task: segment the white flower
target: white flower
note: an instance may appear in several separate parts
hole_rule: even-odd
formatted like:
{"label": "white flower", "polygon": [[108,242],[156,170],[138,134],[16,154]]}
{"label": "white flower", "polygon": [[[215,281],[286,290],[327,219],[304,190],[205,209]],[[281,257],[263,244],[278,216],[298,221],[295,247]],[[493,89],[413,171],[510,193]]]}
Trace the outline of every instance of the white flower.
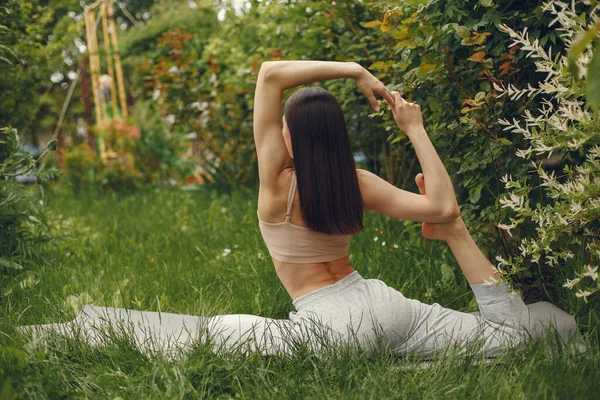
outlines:
{"label": "white flower", "polygon": [[223,258],[224,257],[228,256],[231,252],[231,249],[227,248],[225,248],[222,253]]}
{"label": "white flower", "polygon": [[586,299],[584,298],[586,298],[592,294],[592,292],[588,290],[582,291],[584,290],[580,290],[575,294],[576,296],[577,297]]}
{"label": "white flower", "polygon": [[384,246],[386,245],[386,243],[384,240],[381,245]]}
{"label": "white flower", "polygon": [[396,249],[400,248],[399,247],[397,244],[393,244],[392,247]]}
{"label": "white flower", "polygon": [[597,274],[598,266],[592,269],[591,265],[587,265],[586,267],[587,271],[582,275],[584,276],[588,276],[593,279],[592,280],[596,281],[598,278],[598,272]]}
{"label": "white flower", "polygon": [[373,241],[376,242],[380,239],[376,236],[376,237],[373,238]]}
{"label": "white flower", "polygon": [[568,279],[567,278],[567,282],[562,286],[571,289],[578,283],[580,282],[581,278],[576,278],[572,280]]}
{"label": "white flower", "polygon": [[506,230],[510,237],[512,237],[511,228],[513,228],[513,226],[511,226],[503,224],[499,224],[496,226],[501,229]]}

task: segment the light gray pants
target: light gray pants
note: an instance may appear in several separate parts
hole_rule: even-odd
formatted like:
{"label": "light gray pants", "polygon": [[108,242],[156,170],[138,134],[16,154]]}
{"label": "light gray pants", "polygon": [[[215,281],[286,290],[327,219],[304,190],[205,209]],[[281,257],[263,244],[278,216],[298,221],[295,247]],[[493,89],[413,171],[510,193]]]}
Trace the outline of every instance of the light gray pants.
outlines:
{"label": "light gray pants", "polygon": [[215,351],[257,351],[266,354],[292,354],[298,347],[309,346],[318,352],[332,345],[343,343],[355,344],[368,351],[383,345],[402,355],[414,355],[425,358],[433,358],[439,352],[455,346],[460,351],[470,348],[487,357],[493,357],[503,349],[518,346],[529,336],[540,337],[547,328],[553,328],[565,342],[580,338],[574,318],[549,303],[538,303],[527,307],[517,295],[510,293],[506,284],[497,285],[472,285],[480,313],[466,313],[444,308],[437,304],[428,305],[405,297],[398,291],[375,279],[363,279],[356,271],[335,283],[313,291],[293,301],[296,311],[286,320],[279,320],[250,315],[223,315],[211,317],[200,317],[166,313],[144,312],[113,308],[86,306],[75,320],[67,323],[27,327],[35,332],[54,331],[69,335],[78,332],[91,341],[99,343],[107,339],[106,328],[127,332],[141,349],[153,353],[158,352],[176,357],[184,352],[198,340],[211,342]]}

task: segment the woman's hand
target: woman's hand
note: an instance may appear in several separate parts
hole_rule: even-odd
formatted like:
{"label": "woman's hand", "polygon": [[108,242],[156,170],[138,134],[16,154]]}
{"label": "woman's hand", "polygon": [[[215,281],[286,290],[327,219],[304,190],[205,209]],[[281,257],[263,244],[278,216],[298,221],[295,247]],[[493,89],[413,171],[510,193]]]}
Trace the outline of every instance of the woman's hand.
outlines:
{"label": "woman's hand", "polygon": [[407,102],[401,97],[400,93],[395,91],[392,95],[394,99],[394,103],[390,103],[393,115],[396,122],[400,129],[408,135],[419,130],[424,130],[423,121],[420,106],[417,104]]}
{"label": "woman's hand", "polygon": [[375,96],[377,95],[383,98],[393,107],[395,101],[391,91],[378,79],[365,69],[361,67],[362,71],[356,79],[356,82],[359,89],[367,98],[369,102],[375,111],[379,111],[380,109],[379,103]]}

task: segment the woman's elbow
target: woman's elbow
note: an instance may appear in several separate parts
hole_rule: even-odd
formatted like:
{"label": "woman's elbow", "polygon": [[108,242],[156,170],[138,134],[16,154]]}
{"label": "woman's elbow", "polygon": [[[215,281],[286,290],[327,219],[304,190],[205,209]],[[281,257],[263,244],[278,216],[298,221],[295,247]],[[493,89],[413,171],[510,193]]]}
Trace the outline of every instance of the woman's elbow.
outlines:
{"label": "woman's elbow", "polygon": [[266,82],[269,81],[273,81],[276,77],[277,75],[275,65],[276,67],[277,62],[275,61],[266,61],[261,64],[259,71],[259,79],[261,79]]}
{"label": "woman's elbow", "polygon": [[454,220],[460,216],[460,210],[457,204],[456,203],[454,204],[443,208],[440,214],[440,219],[442,219],[443,220],[439,222],[449,222]]}

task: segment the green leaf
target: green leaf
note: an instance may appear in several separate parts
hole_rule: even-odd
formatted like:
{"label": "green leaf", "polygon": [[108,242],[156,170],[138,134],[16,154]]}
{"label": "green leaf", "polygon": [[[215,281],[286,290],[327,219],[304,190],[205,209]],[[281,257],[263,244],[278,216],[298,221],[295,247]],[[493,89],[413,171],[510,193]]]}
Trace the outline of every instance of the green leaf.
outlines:
{"label": "green leaf", "polygon": [[410,36],[410,32],[407,27],[405,27],[402,29],[397,31],[393,34],[392,35],[393,38],[396,39],[400,40],[408,38]]}
{"label": "green leaf", "polygon": [[369,68],[371,70],[375,70],[388,68],[385,62],[379,61],[370,65]]}
{"label": "green leaf", "polygon": [[586,99],[590,106],[594,111],[599,112],[600,110],[600,42],[594,50],[594,54],[588,68],[587,80],[585,85],[586,91]]}
{"label": "green leaf", "polygon": [[400,141],[402,138],[401,136],[397,136],[391,140],[390,143],[390,144],[394,144]]}
{"label": "green leaf", "polygon": [[437,66],[436,64],[429,63],[425,63],[420,65],[420,69],[423,71],[430,71],[434,70]]}
{"label": "green leaf", "polygon": [[8,260],[4,258],[0,258],[0,267],[8,268],[18,270],[22,270],[23,268],[22,266],[12,261]]}
{"label": "green leaf", "polygon": [[484,186],[480,183],[470,189],[469,192],[469,201],[473,204],[475,204],[480,200],[481,196],[481,192]]}
{"label": "green leaf", "polygon": [[366,22],[368,23],[363,23],[362,26],[366,28],[372,28],[380,26],[382,22],[379,20],[373,20],[375,21]]}
{"label": "green leaf", "polygon": [[16,59],[18,58],[17,54],[14,50],[7,46],[3,45],[0,44],[0,50],[1,52],[5,52],[10,54]]}
{"label": "green leaf", "polygon": [[392,29],[394,27],[390,24],[385,22],[381,24],[380,25],[380,29],[382,32],[386,32]]}
{"label": "green leaf", "polygon": [[459,36],[464,39],[470,39],[471,35],[468,29],[464,26],[456,26],[454,29]]}

